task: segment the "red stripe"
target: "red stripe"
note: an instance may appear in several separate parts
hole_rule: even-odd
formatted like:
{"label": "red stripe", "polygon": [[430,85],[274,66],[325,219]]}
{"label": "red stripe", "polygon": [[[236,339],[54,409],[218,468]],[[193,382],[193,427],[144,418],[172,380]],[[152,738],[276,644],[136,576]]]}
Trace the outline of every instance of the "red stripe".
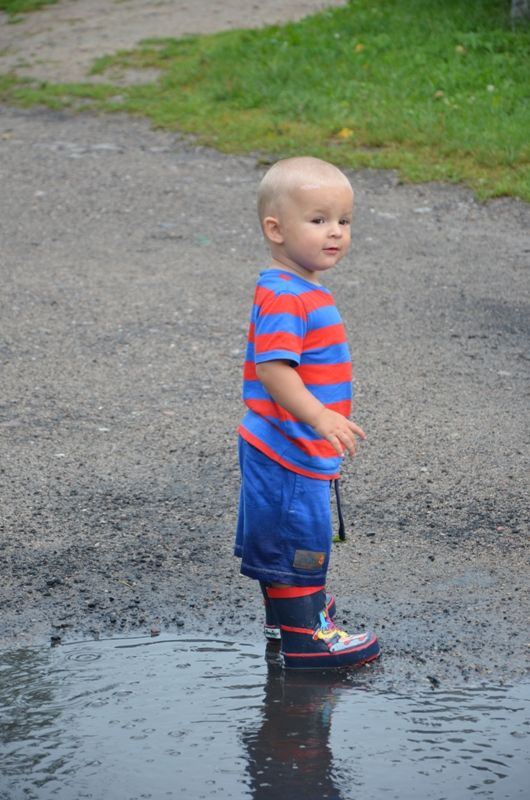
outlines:
{"label": "red stripe", "polygon": [[340,477],[340,472],[325,475],[300,468],[279,456],[269,447],[263,442],[240,425],[236,431],[247,441],[274,461],[280,464],[290,471],[303,475],[307,477],[322,480],[333,480]]}
{"label": "red stripe", "polygon": [[254,297],[254,304],[259,307],[265,302],[267,298],[273,297],[275,296],[273,291],[262,286],[257,286]]}
{"label": "red stripe", "polygon": [[260,308],[260,316],[267,316],[271,314],[284,314],[286,313],[305,320],[306,318],[306,312],[300,300],[297,296],[290,294],[281,294],[279,295],[268,296],[263,299]]}
{"label": "red stripe", "polygon": [[257,335],[255,338],[255,350],[256,356],[260,354],[274,350],[283,350],[299,354],[302,350],[303,341],[301,337],[295,335],[284,331],[279,331],[274,333]]}
{"label": "red stripe", "polygon": [[267,587],[267,593],[270,598],[274,599],[289,598],[304,597],[318,592],[324,589],[324,585],[318,586],[303,587],[297,586],[275,587]]}
{"label": "red stripe", "polygon": [[329,458],[337,456],[337,453],[333,446],[327,441],[323,439],[315,440],[287,437],[304,452],[313,457],[324,458]]}
{"label": "red stripe", "polygon": [[281,625],[281,630],[288,632],[293,633],[303,634],[313,636],[314,634],[314,630],[310,629]]}
{"label": "red stripe", "polygon": [[[334,305],[333,297],[329,293],[325,292],[320,289],[315,289],[302,293],[298,295],[299,307],[301,303],[306,313],[317,310],[321,308]],[[258,286],[254,296],[254,304],[260,308],[270,302],[274,302],[274,298],[278,298],[283,296],[287,297],[287,295],[276,295],[274,291],[263,286]],[[287,280],[291,280],[291,278],[286,276],[280,276]],[[296,298],[295,294],[290,296]]]}
{"label": "red stripe", "polygon": [[254,361],[246,361],[244,365],[243,376],[244,380],[253,381],[258,380]]}
{"label": "red stripe", "polygon": [[298,422],[299,420],[280,406],[274,403],[273,401],[247,398],[245,402],[247,406],[261,416],[267,417],[271,417],[277,420],[284,421],[293,421]]}
{"label": "red stripe", "polygon": [[345,400],[334,403],[326,404],[326,407],[339,413],[348,418],[350,415],[352,409],[352,405],[351,400]]}
{"label": "red stripe", "polygon": [[300,295],[300,297],[307,312],[310,312],[328,306],[334,305],[334,301],[332,296],[326,292],[317,289],[315,290],[311,290]]}
{"label": "red stripe", "polygon": [[342,323],[322,327],[308,332],[304,340],[304,350],[307,350],[345,343],[347,338],[344,326]]}
{"label": "red stripe", "polygon": [[336,383],[349,382],[352,378],[352,369],[349,361],[344,363],[332,365],[314,365],[304,364],[300,365],[295,368],[305,384],[324,385]]}
{"label": "red stripe", "polygon": [[[245,402],[247,406],[261,416],[266,417],[270,417],[282,421],[292,421],[299,422],[298,418],[291,414],[271,400],[246,398]],[[326,407],[339,413],[348,418],[351,412],[351,401],[345,400],[336,403],[326,404]],[[244,369],[244,377],[248,380],[257,380],[255,365],[251,362],[246,362]]]}

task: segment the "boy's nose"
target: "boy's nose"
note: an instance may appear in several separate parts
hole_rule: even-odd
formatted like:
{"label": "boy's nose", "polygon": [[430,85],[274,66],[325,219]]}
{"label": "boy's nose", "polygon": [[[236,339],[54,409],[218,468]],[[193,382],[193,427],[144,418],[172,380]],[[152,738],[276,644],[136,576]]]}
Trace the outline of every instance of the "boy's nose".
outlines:
{"label": "boy's nose", "polygon": [[342,227],[337,223],[333,223],[330,230],[329,234],[335,238],[340,238],[342,235]]}

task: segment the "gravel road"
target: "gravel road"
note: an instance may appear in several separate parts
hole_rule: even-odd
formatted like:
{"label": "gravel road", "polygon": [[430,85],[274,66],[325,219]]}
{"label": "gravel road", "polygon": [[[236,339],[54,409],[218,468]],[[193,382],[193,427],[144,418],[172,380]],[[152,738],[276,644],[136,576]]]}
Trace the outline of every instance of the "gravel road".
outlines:
{"label": "gravel road", "polygon": [[[17,17],[17,24],[10,24],[7,16],[0,12],[0,72],[14,71],[18,74],[52,82],[75,81],[98,82],[100,78],[89,74],[93,61],[100,56],[133,47],[143,39],[157,37],[178,37],[191,34],[207,34],[234,28],[257,27],[268,24],[281,24],[330,7],[346,5],[346,0],[246,0],[62,0],[37,12]],[[131,72],[124,76],[127,83],[142,80],[140,71]]]}
{"label": "gravel road", "polygon": [[[268,262],[254,210],[255,189],[264,168],[257,157],[228,157],[130,118],[0,108],[1,233],[0,362],[0,477],[2,500],[0,531],[0,636],[3,646],[161,628],[165,630],[260,639],[261,607],[254,584],[241,576],[231,554],[238,485],[235,429],[241,414],[240,377],[254,276]],[[403,186],[392,172],[351,172],[357,202],[352,251],[328,278],[348,328],[356,375],[355,417],[370,437],[355,461],[346,465],[342,488],[349,539],[335,548],[328,586],[337,594],[338,620],[350,626],[372,625],[380,634],[385,655],[382,667],[390,680],[512,680],[526,673],[528,652],[528,463],[529,331],[528,318],[529,206],[511,198],[479,205],[467,189],[442,185]]]}

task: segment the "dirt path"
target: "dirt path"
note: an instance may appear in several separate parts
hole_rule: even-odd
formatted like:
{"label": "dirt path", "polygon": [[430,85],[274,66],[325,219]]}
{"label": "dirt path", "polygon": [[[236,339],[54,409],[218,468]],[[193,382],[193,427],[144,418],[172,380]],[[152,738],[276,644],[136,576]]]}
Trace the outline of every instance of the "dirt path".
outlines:
{"label": "dirt path", "polygon": [[[234,431],[241,414],[240,377],[250,299],[255,276],[266,256],[254,211],[255,189],[263,170],[252,157],[225,157],[135,119],[0,107],[1,366],[0,431],[0,640],[7,644],[162,627],[166,630],[201,631],[244,638],[261,636],[259,593],[241,576],[231,553],[238,482]],[[354,465],[348,465],[342,482],[349,540],[334,552],[328,585],[336,592],[341,624],[374,626],[382,637],[387,680],[508,680],[526,673],[528,652],[528,400],[530,387],[528,277],[530,207],[513,199],[479,205],[463,187],[401,185],[393,173],[361,172],[351,174],[357,205],[352,253],[329,279],[349,331],[357,376],[356,417],[370,437]],[[37,25],[73,9],[104,4],[75,1],[53,7],[22,24]],[[116,14],[133,7],[147,14],[149,3],[116,3]],[[176,3],[152,4],[154,16]]]}
{"label": "dirt path", "polygon": [[[56,5],[46,7],[37,13],[24,15],[18,24],[9,24],[6,16],[0,13],[0,72],[14,71],[21,76],[30,76],[52,82],[97,80],[86,75],[96,57],[133,47],[142,39],[152,37],[176,37],[196,33],[205,34],[237,27],[245,28],[284,22],[299,18],[327,7],[345,5],[344,0],[291,0],[287,3],[282,0],[179,0],[62,0]],[[137,73],[134,77],[140,80],[142,76]]]}

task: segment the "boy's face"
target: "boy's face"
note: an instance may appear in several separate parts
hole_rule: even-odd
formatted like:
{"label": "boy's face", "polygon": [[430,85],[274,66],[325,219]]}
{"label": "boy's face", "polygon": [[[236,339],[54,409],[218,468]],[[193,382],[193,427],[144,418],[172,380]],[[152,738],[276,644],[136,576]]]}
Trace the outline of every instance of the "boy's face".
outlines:
{"label": "boy's face", "polygon": [[351,239],[351,225],[353,209],[353,191],[346,183],[333,184],[321,186],[310,184],[295,190],[283,202],[276,217],[277,228],[269,238],[274,259],[313,283],[318,281],[319,273],[330,269],[347,253]]}

